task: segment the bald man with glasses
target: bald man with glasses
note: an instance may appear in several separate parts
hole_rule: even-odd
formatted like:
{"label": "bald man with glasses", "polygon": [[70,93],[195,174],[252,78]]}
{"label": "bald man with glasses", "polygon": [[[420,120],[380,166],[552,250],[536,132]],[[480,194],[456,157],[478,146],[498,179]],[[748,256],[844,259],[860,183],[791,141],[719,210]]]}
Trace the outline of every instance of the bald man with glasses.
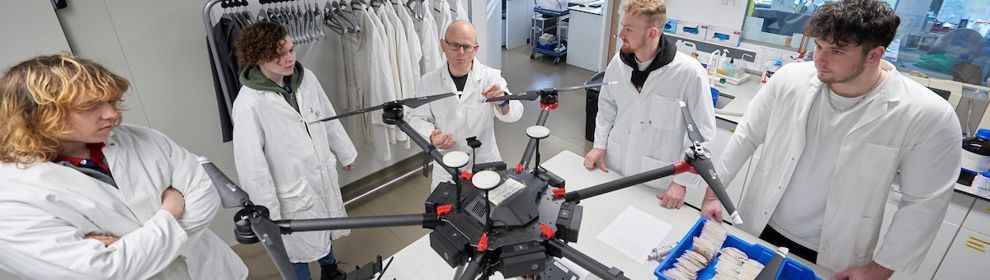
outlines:
{"label": "bald man with glasses", "polygon": [[[494,130],[494,119],[510,123],[519,120],[523,113],[523,105],[518,101],[513,101],[486,103],[486,99],[510,94],[507,89],[507,84],[500,71],[484,65],[474,58],[479,48],[477,41],[477,32],[471,23],[463,20],[459,20],[449,24],[444,38],[440,40],[440,46],[446,57],[446,65],[425,74],[417,85],[416,96],[425,96],[452,92],[456,92],[456,98],[447,98],[421,106],[411,111],[407,119],[413,128],[443,152],[454,151],[462,151],[471,154],[472,150],[465,142],[466,138],[475,137],[484,144],[476,150],[476,160],[480,163],[496,162],[502,160],[496,144]],[[450,181],[450,176],[440,168],[434,168],[431,191],[441,182]]]}

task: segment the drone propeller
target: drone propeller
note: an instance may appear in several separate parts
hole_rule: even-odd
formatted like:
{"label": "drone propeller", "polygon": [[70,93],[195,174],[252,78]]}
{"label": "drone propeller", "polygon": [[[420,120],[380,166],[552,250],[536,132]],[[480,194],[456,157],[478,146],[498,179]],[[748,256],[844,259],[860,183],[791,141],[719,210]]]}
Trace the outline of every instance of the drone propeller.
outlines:
{"label": "drone propeller", "polygon": [[434,95],[410,98],[393,101],[378,105],[364,108],[349,112],[326,118],[309,122],[311,124],[329,121],[342,118],[383,109],[387,107],[390,104],[404,105],[412,108],[416,108],[425,104],[457,94],[452,92],[448,93]]}
{"label": "drone propeller", "polygon": [[706,141],[699,131],[693,119],[685,102],[680,101],[680,106],[687,130],[687,134],[692,143],[692,148],[694,151],[687,153],[690,163],[694,168],[695,172],[699,174],[716,195],[719,201],[721,202],[735,224],[742,224],[743,222],[729,196],[725,190],[725,188],[714,167],[709,154],[700,144]]}
{"label": "drone propeller", "polygon": [[689,139],[693,145],[699,145],[706,141],[703,136],[698,129],[688,108],[685,102],[679,100],[681,110],[686,126],[687,134]]}
{"label": "drone propeller", "polygon": [[[296,279],[296,276],[288,257],[281,236],[281,231],[278,225],[271,221],[267,215],[267,211],[242,211],[238,215],[244,214],[248,217],[240,217],[246,219],[250,222],[251,230],[268,252],[284,280]],[[200,163],[207,173],[213,183],[219,194],[224,208],[231,208],[242,207],[246,210],[257,207],[249,199],[248,194],[231,181],[219,168],[205,157],[197,157]]]}
{"label": "drone propeller", "polygon": [[266,217],[254,216],[249,218],[251,221],[251,229],[258,238],[260,242],[269,254],[278,271],[282,276],[284,280],[298,279],[288,256],[281,236],[281,232],[279,226]]}
{"label": "drone propeller", "polygon": [[616,84],[618,81],[614,81],[610,82],[598,83],[584,85],[561,88],[548,88],[532,90],[526,91],[520,94],[507,95],[498,97],[490,98],[485,101],[487,102],[494,102],[512,100],[535,100],[541,96],[541,93],[548,92],[556,92],[569,91],[601,86]]}
{"label": "drone propeller", "polygon": [[218,193],[220,193],[220,204],[225,208],[230,208],[243,207],[251,204],[248,194],[227,177],[222,171],[207,158],[202,156],[198,158],[199,164],[203,166],[203,169],[206,169],[206,174],[213,182],[213,186],[216,187]]}

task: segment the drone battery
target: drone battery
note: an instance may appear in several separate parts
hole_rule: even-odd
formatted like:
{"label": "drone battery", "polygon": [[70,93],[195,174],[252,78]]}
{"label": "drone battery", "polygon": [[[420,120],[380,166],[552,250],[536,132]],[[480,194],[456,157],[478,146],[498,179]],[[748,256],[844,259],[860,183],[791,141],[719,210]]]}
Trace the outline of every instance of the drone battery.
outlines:
{"label": "drone battery", "polygon": [[505,278],[519,277],[529,275],[535,275],[544,271],[547,263],[547,256],[545,252],[545,248],[539,241],[529,241],[527,242],[519,243],[508,246],[502,246],[500,257],[502,266],[500,271]]}
{"label": "drone battery", "polygon": [[468,245],[468,240],[453,227],[449,225],[441,225],[429,234],[430,238],[430,245],[436,252],[440,256],[452,267],[456,267],[466,262],[467,254],[466,249]]}
{"label": "drone battery", "polygon": [[577,242],[579,231],[583,214],[583,206],[569,202],[565,202],[561,204],[559,213],[556,222],[557,231],[556,236],[561,239],[568,242]]}
{"label": "drone battery", "polygon": [[446,182],[444,182],[439,184],[435,190],[428,197],[425,202],[425,209],[426,213],[436,213],[437,206],[448,204],[453,204],[456,194],[455,195],[456,186]]}
{"label": "drone battery", "polygon": [[498,162],[493,162],[478,164],[474,165],[473,170],[474,174],[480,171],[488,170],[493,171],[499,171],[506,170],[507,166],[506,163],[500,161]]}

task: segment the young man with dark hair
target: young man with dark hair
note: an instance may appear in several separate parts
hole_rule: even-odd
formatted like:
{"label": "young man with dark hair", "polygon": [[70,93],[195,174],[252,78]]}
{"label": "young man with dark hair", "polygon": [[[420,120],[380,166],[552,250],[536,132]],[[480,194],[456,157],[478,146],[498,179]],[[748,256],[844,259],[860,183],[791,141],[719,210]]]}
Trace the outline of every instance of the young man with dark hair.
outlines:
{"label": "young man with dark hair", "polygon": [[[236,54],[241,65],[245,66],[239,77],[242,87],[232,108],[234,157],[240,184],[256,204],[268,207],[272,219],[309,219],[347,217],[340,191],[336,168],[339,161],[343,170],[351,170],[357,156],[357,151],[338,120],[312,124],[307,122],[337,115],[315,74],[296,61],[293,42],[283,26],[270,22],[258,22],[243,29],[235,44]],[[345,275],[338,269],[332,249],[332,241],[349,234],[348,230],[300,232],[282,236],[290,260],[299,279],[311,279],[308,263],[316,261],[321,265],[321,280],[343,279]]]}
{"label": "young man with dark hair", "polygon": [[[886,2],[877,0],[849,0],[825,4],[813,16],[806,29],[816,42],[814,62],[794,63],[781,68],[756,95],[716,166],[723,178],[731,180],[760,145],[764,147],[739,209],[746,223],[738,227],[776,245],[788,247],[796,254],[838,273],[835,279],[887,279],[896,271],[911,273],[918,269],[945,214],[959,169],[961,132],[960,124],[951,106],[928,89],[901,75],[893,65],[881,59],[899,24],[899,19]],[[894,183],[900,184],[901,201],[882,243],[876,252],[887,197]],[[707,217],[720,218],[723,208],[709,190],[701,211]]]}

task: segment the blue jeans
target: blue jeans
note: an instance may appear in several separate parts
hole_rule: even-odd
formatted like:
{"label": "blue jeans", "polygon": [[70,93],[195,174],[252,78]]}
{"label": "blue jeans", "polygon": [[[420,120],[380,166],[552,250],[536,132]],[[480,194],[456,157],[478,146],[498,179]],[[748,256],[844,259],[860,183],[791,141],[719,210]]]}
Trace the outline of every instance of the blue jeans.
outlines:
{"label": "blue jeans", "polygon": [[[304,280],[311,280],[311,275],[310,271],[308,267],[308,263],[292,263],[293,269],[297,275],[297,279]],[[331,245],[331,250],[327,255],[317,261],[322,266],[334,264],[338,261],[336,261]]]}

